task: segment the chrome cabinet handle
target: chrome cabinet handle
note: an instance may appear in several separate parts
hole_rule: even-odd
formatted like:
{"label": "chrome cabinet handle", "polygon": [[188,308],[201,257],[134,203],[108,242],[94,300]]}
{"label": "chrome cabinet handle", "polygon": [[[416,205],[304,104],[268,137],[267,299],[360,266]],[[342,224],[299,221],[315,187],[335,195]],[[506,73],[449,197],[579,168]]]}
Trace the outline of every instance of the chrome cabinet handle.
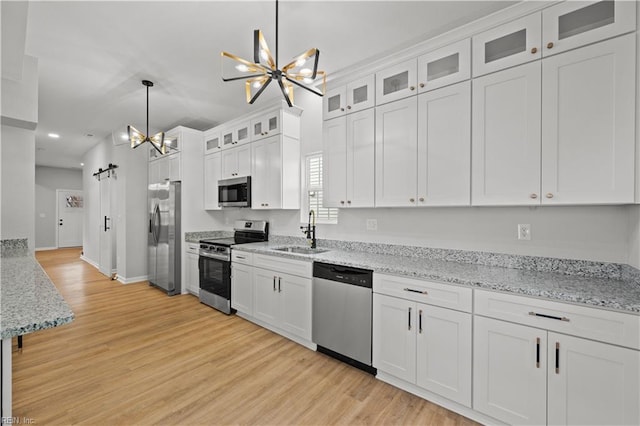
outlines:
{"label": "chrome cabinet handle", "polygon": [[426,295],[429,293],[427,291],[411,289],[412,288],[404,288],[403,290],[408,292],[412,292]]}
{"label": "chrome cabinet handle", "polygon": [[562,321],[568,322],[571,320],[566,317],[562,317],[544,314],[533,312],[535,311],[530,311],[527,315],[533,316]]}
{"label": "chrome cabinet handle", "polygon": [[408,309],[408,330],[411,330],[411,315],[412,309],[410,306]]}
{"label": "chrome cabinet handle", "polygon": [[244,259],[242,260],[247,259],[243,256],[236,256],[237,259]]}

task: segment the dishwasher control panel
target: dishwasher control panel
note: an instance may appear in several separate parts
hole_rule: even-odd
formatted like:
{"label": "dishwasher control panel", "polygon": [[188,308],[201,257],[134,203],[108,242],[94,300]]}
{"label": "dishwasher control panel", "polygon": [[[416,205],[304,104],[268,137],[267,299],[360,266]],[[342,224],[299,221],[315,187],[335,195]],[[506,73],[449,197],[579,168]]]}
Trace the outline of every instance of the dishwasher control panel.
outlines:
{"label": "dishwasher control panel", "polygon": [[364,269],[320,262],[313,262],[313,277],[325,279],[368,288],[372,288],[372,281],[373,271]]}

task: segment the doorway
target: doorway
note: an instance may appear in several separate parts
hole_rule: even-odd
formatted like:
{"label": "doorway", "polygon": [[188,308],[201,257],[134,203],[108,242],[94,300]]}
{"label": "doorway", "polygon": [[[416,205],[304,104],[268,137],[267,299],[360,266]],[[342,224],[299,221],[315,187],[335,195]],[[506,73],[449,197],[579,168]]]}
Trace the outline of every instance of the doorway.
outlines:
{"label": "doorway", "polygon": [[79,190],[67,190],[57,189],[56,194],[57,204],[56,208],[57,214],[57,227],[56,244],[58,248],[82,246],[83,228],[83,211],[84,205],[83,192]]}

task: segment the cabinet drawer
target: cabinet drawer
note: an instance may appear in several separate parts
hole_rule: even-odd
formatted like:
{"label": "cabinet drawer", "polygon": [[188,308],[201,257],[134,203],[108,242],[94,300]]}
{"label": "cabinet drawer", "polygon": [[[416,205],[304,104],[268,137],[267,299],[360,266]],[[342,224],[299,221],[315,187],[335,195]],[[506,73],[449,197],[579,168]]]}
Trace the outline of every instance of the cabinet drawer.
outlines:
{"label": "cabinet drawer", "polygon": [[640,316],[587,307],[578,306],[557,302],[482,290],[475,290],[474,301],[474,312],[477,314],[567,334],[615,344],[640,350]]}
{"label": "cabinet drawer", "polygon": [[231,258],[233,263],[238,263],[242,264],[251,265],[253,264],[253,253],[235,250],[236,249],[232,249],[232,251]]}
{"label": "cabinet drawer", "polygon": [[472,311],[472,289],[460,287],[453,285],[444,284],[404,277],[374,273],[373,282],[373,288],[374,292],[427,304],[468,312]]}
{"label": "cabinet drawer", "polygon": [[258,254],[254,254],[253,259],[253,266],[273,270],[307,278],[312,276],[312,262],[302,261],[276,256]]}
{"label": "cabinet drawer", "polygon": [[186,249],[187,253],[198,254],[199,252],[199,243],[195,243],[187,242],[186,245]]}

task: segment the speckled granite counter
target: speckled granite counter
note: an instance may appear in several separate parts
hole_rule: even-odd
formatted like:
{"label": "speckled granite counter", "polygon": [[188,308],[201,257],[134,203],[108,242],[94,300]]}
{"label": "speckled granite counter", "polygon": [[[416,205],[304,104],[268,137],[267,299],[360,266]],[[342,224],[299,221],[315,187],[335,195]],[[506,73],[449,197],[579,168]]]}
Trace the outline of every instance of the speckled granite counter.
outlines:
{"label": "speckled granite counter", "polygon": [[[302,260],[325,262],[370,269],[378,273],[386,273],[426,279],[441,282],[543,298],[564,302],[586,305],[636,314],[640,314],[640,285],[632,274],[624,274],[616,264],[567,260],[540,258],[536,267],[528,265],[513,267],[517,262],[536,263],[535,258],[524,256],[498,255],[505,256],[506,266],[496,266],[482,257],[474,262],[445,260],[447,256],[438,256],[434,253],[416,256],[415,252],[421,252],[417,247],[412,255],[387,254],[328,247],[330,251],[309,255],[275,251],[274,249],[283,245],[300,243],[301,239],[284,240],[273,239],[268,243],[242,244],[241,250]],[[574,274],[561,273],[561,271],[571,270]],[[400,254],[407,248],[400,245]],[[549,263],[554,263],[554,267],[550,270]],[[576,263],[582,264],[583,268],[579,269]],[[494,255],[487,252],[486,256]]]}
{"label": "speckled granite counter", "polygon": [[195,243],[199,242],[200,238],[201,239],[226,238],[233,237],[233,231],[200,231],[196,232],[185,232],[185,242]]}
{"label": "speckled granite counter", "polygon": [[26,250],[26,240],[21,250],[19,240],[3,240],[2,245],[2,258],[0,258],[0,332],[2,340],[48,328],[56,327],[71,322],[74,318],[74,314],[31,253]]}

